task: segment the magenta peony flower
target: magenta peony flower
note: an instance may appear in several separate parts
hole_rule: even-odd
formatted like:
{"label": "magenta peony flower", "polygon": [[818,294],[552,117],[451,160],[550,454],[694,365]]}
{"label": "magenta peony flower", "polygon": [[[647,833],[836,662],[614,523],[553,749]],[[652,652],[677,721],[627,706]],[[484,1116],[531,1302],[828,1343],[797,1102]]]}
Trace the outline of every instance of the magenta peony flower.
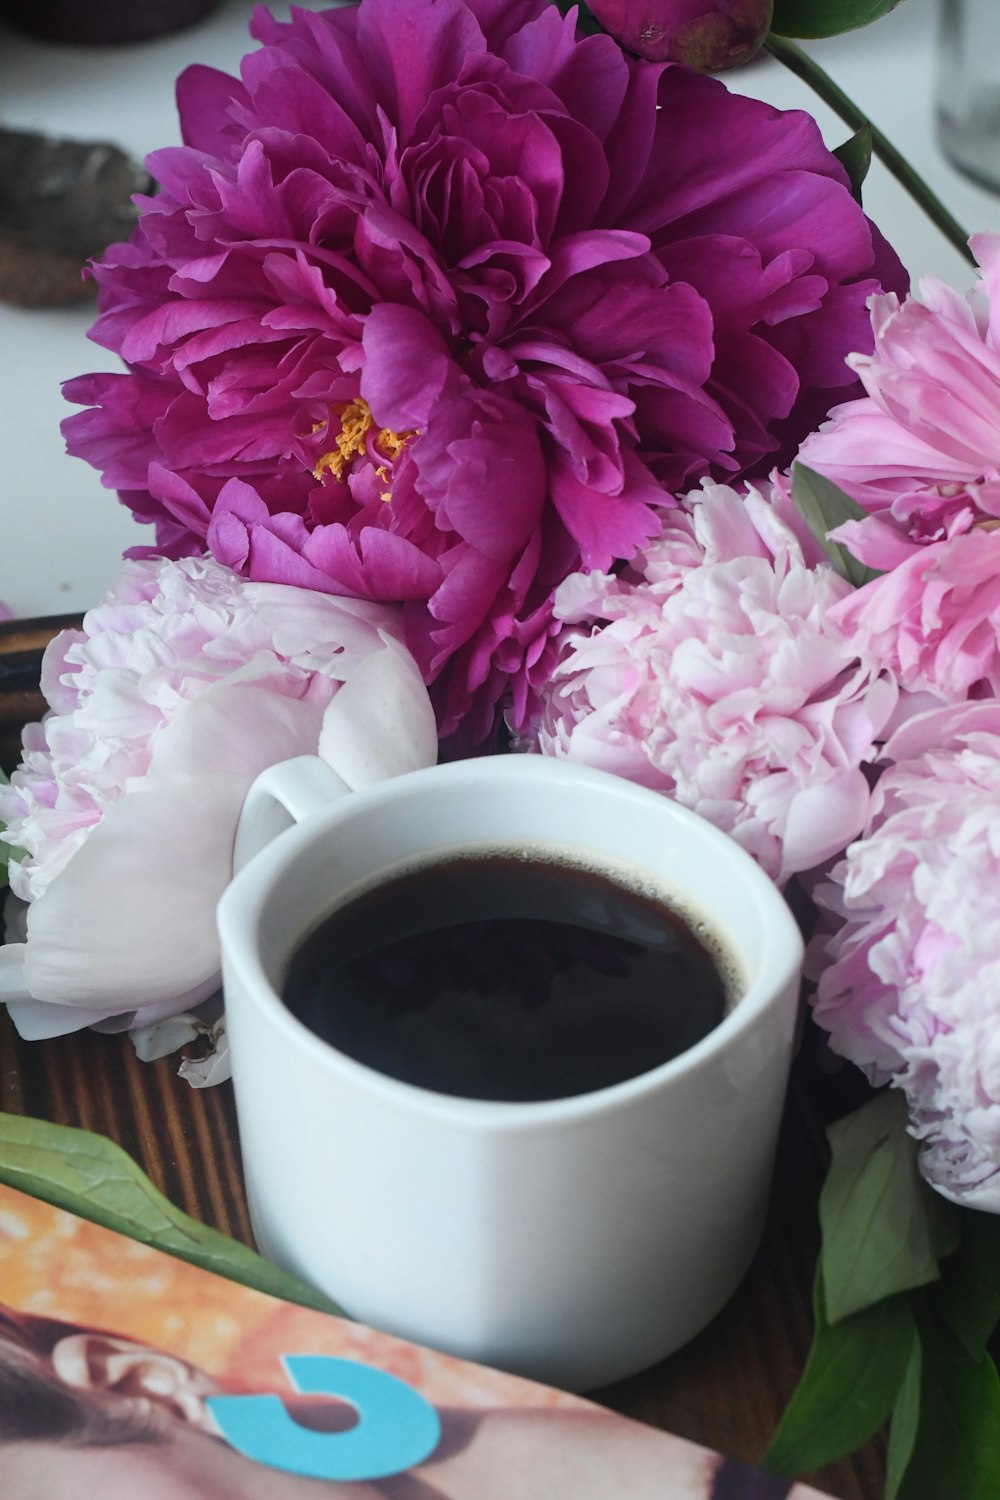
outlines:
{"label": "magenta peony flower", "polygon": [[434,715],[414,661],[398,642],[398,614],[385,607],[278,585],[247,583],[210,559],[129,562],[103,603],[84,617],[83,628],[59,634],[44,653],[42,685],[52,712],[25,731],[23,763],[0,793],[0,838],[26,854],[9,868],[11,890],[25,905],[8,914],[11,941],[0,947],[0,994],[23,1036],[55,1035],[98,1022],[117,1030],[145,1027],[205,1000],[219,985],[215,906],[232,873],[233,838],[245,794],[255,776],[270,764],[319,749],[352,787],[436,760]]}
{"label": "magenta peony flower", "polygon": [[827,622],[830,609],[850,588],[829,566],[807,567],[794,534],[760,494],[752,490],[744,497],[725,487],[707,487],[703,497],[689,497],[691,513],[669,513],[662,536],[648,547],[636,570],[620,578],[597,574],[572,576],[556,593],[556,614],[576,627],[567,631],[552,682],[542,690],[537,743],[541,752],[584,761],[667,793],[734,836],[779,883],[840,851],[864,824],[870,794],[861,763],[875,757],[875,743],[896,702],[893,686],[861,670],[851,651]]}
{"label": "magenta peony flower", "polygon": [[829,1031],[834,1049],[863,1068],[874,1083],[890,1081],[907,1092],[914,1135],[923,1141],[922,1171],[944,1195],[978,1208],[1000,1212],[1000,838],[1000,704],[983,702],[935,710],[912,719],[885,745],[887,768],[876,786],[866,830],[815,894],[818,904],[839,924],[833,936],[814,940],[809,963],[819,973],[815,1017]]}
{"label": "magenta peony flower", "polygon": [[483,741],[505,696],[520,722],[531,681],[544,679],[551,657],[552,589],[568,572],[631,557],[656,531],[655,503],[708,475],[742,475],[786,456],[849,387],[844,354],[871,345],[865,300],[881,281],[901,289],[902,271],[851,197],[845,175],[806,114],[783,114],[685,70],[628,60],[609,37],[575,38],[574,24],[544,0],[364,0],[363,4],[276,22],[258,10],[252,32],[265,45],[243,62],[241,83],[199,66],[182,76],[178,93],[186,146],[151,158],[163,191],[144,203],[138,229],[96,268],[103,310],[93,337],[123,356],[129,371],[70,381],[67,396],[92,408],[65,423],[70,450],[94,463],[172,557],[204,550],[251,577],[402,605],[407,643],[432,687],[442,734]]}
{"label": "magenta peony flower", "polygon": [[991,526],[1000,515],[1000,234],[980,234],[969,241],[983,272],[974,291],[964,298],[933,277],[920,282],[921,297],[876,296],[871,303],[875,353],[855,355],[848,361],[860,376],[868,395],[833,410],[830,421],[802,445],[802,461],[835,481],[871,515],[844,525],[835,534],[857,558],[879,569],[893,568],[922,546],[936,544],[983,524]]}
{"label": "magenta peony flower", "polygon": [[719,72],[747,62],[757,53],[770,27],[774,0],[590,0],[589,7],[601,25],[630,51],[653,62],[668,61],[682,63],[706,72]]}

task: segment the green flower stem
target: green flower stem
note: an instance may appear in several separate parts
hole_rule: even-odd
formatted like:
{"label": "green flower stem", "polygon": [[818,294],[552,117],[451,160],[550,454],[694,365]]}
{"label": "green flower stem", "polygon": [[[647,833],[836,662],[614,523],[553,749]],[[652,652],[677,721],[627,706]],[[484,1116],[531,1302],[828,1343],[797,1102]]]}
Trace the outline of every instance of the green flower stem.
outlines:
{"label": "green flower stem", "polygon": [[801,78],[855,131],[867,123],[871,127],[873,152],[909,193],[935,225],[972,266],[976,264],[968,245],[968,233],[949,212],[926,183],[878,128],[869,122],[865,115],[818,64],[793,42],[770,33],[764,43],[764,50]]}

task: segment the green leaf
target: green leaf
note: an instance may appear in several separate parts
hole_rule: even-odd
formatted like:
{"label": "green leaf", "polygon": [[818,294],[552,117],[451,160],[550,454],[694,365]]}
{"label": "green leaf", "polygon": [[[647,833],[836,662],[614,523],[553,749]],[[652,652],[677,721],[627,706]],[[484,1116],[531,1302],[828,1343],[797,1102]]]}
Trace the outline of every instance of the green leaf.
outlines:
{"label": "green leaf", "polygon": [[912,1358],[916,1332],[907,1294],[889,1298],[832,1326],[827,1320],[821,1267],[817,1267],[814,1297],[815,1323],[814,1337],[803,1375],[763,1460],[765,1469],[789,1477],[820,1467],[858,1449],[876,1433],[890,1414]]}
{"label": "green leaf", "polygon": [[958,1211],[930,1188],[918,1172],[918,1145],[908,1134],[906,1097],[897,1090],[884,1090],[857,1111],[828,1127],[832,1158],[820,1198],[819,1210],[823,1236],[821,1253],[827,1314],[833,1324],[887,1297],[938,1279],[938,1260],[956,1250],[960,1236]]}
{"label": "green leaf", "polygon": [[832,153],[843,165],[849,177],[853,196],[858,203],[862,203],[862,187],[870,168],[873,151],[873,134],[871,124],[866,121],[853,135]]}
{"label": "green leaf", "polygon": [[913,1454],[919,1425],[922,1360],[922,1347],[919,1334],[915,1328],[911,1355],[892,1412],[887,1456],[885,1500],[897,1500],[899,1489]]}
{"label": "green leaf", "polygon": [[824,550],[835,568],[857,588],[879,575],[878,571],[865,566],[852,556],[844,546],[830,539],[829,533],[847,520],[863,518],[867,513],[834,483],[797,460],[792,468],[792,499],[812,533]]}
{"label": "green leaf", "polygon": [[996,1500],[1000,1493],[1000,1381],[991,1358],[972,1359],[959,1340],[934,1312],[929,1299],[919,1299],[918,1322],[923,1350],[918,1428],[911,1458],[896,1495],[896,1500]]}
{"label": "green leaf", "polygon": [[805,38],[822,38],[835,36],[847,31],[865,26],[879,19],[893,9],[900,0],[775,0],[771,29],[778,36]]}
{"label": "green leaf", "polygon": [[972,1359],[979,1359],[986,1353],[987,1343],[1000,1318],[1000,1220],[994,1214],[964,1210],[960,1214],[962,1237],[958,1251],[948,1259],[942,1269],[942,1281],[934,1290],[935,1307],[959,1339]]}
{"label": "green leaf", "polygon": [[262,1292],[326,1312],[339,1312],[335,1304],[297,1277],[268,1262],[247,1247],[184,1214],[163,1196],[121,1148],[95,1133],[0,1112],[0,1181],[60,1208]]}

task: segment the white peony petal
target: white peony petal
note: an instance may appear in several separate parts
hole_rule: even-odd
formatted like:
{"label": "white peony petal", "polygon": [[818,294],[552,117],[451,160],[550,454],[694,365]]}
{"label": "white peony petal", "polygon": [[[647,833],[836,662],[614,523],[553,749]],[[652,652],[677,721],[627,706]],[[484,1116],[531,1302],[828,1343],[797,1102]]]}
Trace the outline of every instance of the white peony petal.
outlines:
{"label": "white peony petal", "polygon": [[323,594],[290,585],[247,583],[244,588],[245,597],[273,638],[275,649],[283,656],[321,671],[339,682],[349,678],[357,669],[363,659],[380,646],[385,633],[399,630],[399,612],[397,608],[370,601]]}
{"label": "white peony petal", "polygon": [[942,1196],[962,1207],[995,1214],[1000,1213],[1000,1181],[995,1174],[985,1183],[971,1187],[963,1187],[927,1176],[928,1183]]}
{"label": "white peony petal", "polygon": [[198,1088],[212,1086],[229,1080],[232,1074],[229,1042],[224,1019],[213,1026],[210,1037],[215,1045],[210,1053],[199,1059],[183,1059],[178,1070],[178,1076],[184,1079],[193,1087]]}
{"label": "white peony petal", "polygon": [[265,767],[297,755],[316,751],[322,718],[321,708],[312,702],[288,698],[253,684],[227,682],[211,686],[199,696],[180,705],[156,738],[149,769],[150,778],[194,777],[216,771],[244,778],[249,784]]}
{"label": "white peony petal", "polygon": [[319,754],[351,788],[358,789],[415,769],[433,765],[437,758],[437,729],[429,695],[413,659],[406,650],[387,637],[384,648],[368,656],[334,698],[325,713],[319,741]]}
{"label": "white peony petal", "polygon": [[29,999],[6,1002],[8,1013],[21,1039],[29,1041],[42,1040],[73,1033],[102,1020],[107,1017],[107,1011],[102,1009],[90,1010],[82,1007],[64,1006]]}
{"label": "white peony petal", "polygon": [[183,1010],[194,992],[210,993],[220,967],[215,917],[216,903],[231,876],[233,836],[248,782],[244,777],[218,774],[145,787],[114,804],[66,868],[28,911],[28,946],[24,969],[29,994],[38,1000],[114,1012],[170,1003]]}
{"label": "white peony petal", "polygon": [[127,1031],[131,1034],[180,1013],[203,1005],[207,999],[211,999],[219,994],[219,975],[212,975],[208,980],[185,993],[171,995],[158,1003],[143,1006],[141,1010],[119,1011],[94,1025],[93,1030],[103,1034],[118,1034]]}
{"label": "white peony petal", "polygon": [[184,1012],[167,1019],[130,1030],[130,1038],[141,1061],[153,1061],[171,1054],[205,1034],[208,1028],[195,1014]]}

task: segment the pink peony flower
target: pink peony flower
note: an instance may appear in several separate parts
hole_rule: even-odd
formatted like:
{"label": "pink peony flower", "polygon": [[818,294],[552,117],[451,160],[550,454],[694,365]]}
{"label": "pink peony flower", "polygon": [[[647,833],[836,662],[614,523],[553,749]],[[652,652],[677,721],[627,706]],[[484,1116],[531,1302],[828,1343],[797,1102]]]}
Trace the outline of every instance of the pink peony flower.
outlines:
{"label": "pink peony flower", "polygon": [[929,1181],[947,1196],[976,1208],[1000,1211],[1000,827],[1000,704],[983,702],[934,710],[909,720],[887,743],[883,757],[889,764],[877,784],[864,833],[815,893],[818,904],[837,925],[834,935],[815,939],[809,962],[818,975],[815,1017],[829,1032],[834,1049],[863,1068],[875,1084],[890,1081],[907,1092],[914,1134],[923,1142],[922,1169]]}
{"label": "pink peony flower", "polygon": [[830,617],[860,657],[893,672],[902,688],[910,694],[928,694],[939,701],[960,702],[971,696],[1000,696],[1000,532],[975,528],[944,541],[911,547],[904,560],[833,607]]}
{"label": "pink peony flower", "polygon": [[702,497],[688,496],[691,513],[668,513],[662,536],[648,547],[636,569],[620,578],[598,574],[571,576],[556,593],[556,615],[570,623],[552,682],[542,690],[537,746],[544,753],[578,759],[670,794],[732,835],[780,883],[840,851],[864,824],[870,792],[861,765],[875,755],[875,743],[896,702],[892,685],[861,669],[849,648],[827,622],[830,610],[850,589],[830,566],[807,567],[795,535],[761,494],[708,485]]}
{"label": "pink peony flower", "polygon": [[852,199],[845,175],[805,113],[780,113],[688,71],[629,60],[609,37],[575,38],[574,23],[543,0],[367,0],[321,14],[295,10],[286,25],[258,10],[252,30],[264,46],[244,60],[241,82],[200,66],[181,77],[179,99],[185,146],[150,159],[163,191],[143,204],[139,227],[96,268],[103,310],[93,337],[125,358],[127,373],[85,376],[67,385],[68,398],[90,407],[64,424],[71,451],[89,459],[141,520],[156,522],[158,549],[176,557],[205,549],[246,576],[402,605],[406,641],[432,688],[442,733],[482,742],[504,697],[521,720],[531,680],[544,680],[551,657],[552,589],[568,572],[628,558],[656,531],[655,503],[707,475],[740,475],[790,453],[849,386],[844,354],[871,345],[865,300],[882,283],[902,289],[902,270]]}
{"label": "pink peony flower", "polygon": [[842,525],[835,534],[859,560],[882,570],[898,566],[921,547],[942,542],[1000,517],[1000,234],[979,234],[969,241],[983,272],[974,291],[965,298],[932,277],[920,282],[920,296],[901,301],[893,294],[873,297],[871,312],[875,352],[849,358],[869,394],[832,411],[830,421],[804,443],[799,457],[849,493],[871,515]]}
{"label": "pink peony flower", "polygon": [[0,793],[0,838],[26,853],[10,865],[10,886],[21,903],[8,922],[15,940],[0,948],[0,992],[22,1036],[46,1037],[97,1023],[114,1030],[144,1028],[201,1002],[219,985],[215,906],[232,873],[233,838],[245,793],[256,774],[272,763],[319,748],[351,786],[436,760],[436,731],[430,703],[415,664],[398,640],[398,615],[387,607],[270,584],[247,583],[211,559],[132,561],[100,606],[86,614],[82,629],[59,634],[44,653],[42,685],[52,712],[25,731],[23,763]]}
{"label": "pink peony flower", "polygon": [[678,62],[708,72],[717,72],[748,62],[758,51],[770,27],[774,0],[590,0],[589,7],[601,25],[630,51],[649,60]]}

